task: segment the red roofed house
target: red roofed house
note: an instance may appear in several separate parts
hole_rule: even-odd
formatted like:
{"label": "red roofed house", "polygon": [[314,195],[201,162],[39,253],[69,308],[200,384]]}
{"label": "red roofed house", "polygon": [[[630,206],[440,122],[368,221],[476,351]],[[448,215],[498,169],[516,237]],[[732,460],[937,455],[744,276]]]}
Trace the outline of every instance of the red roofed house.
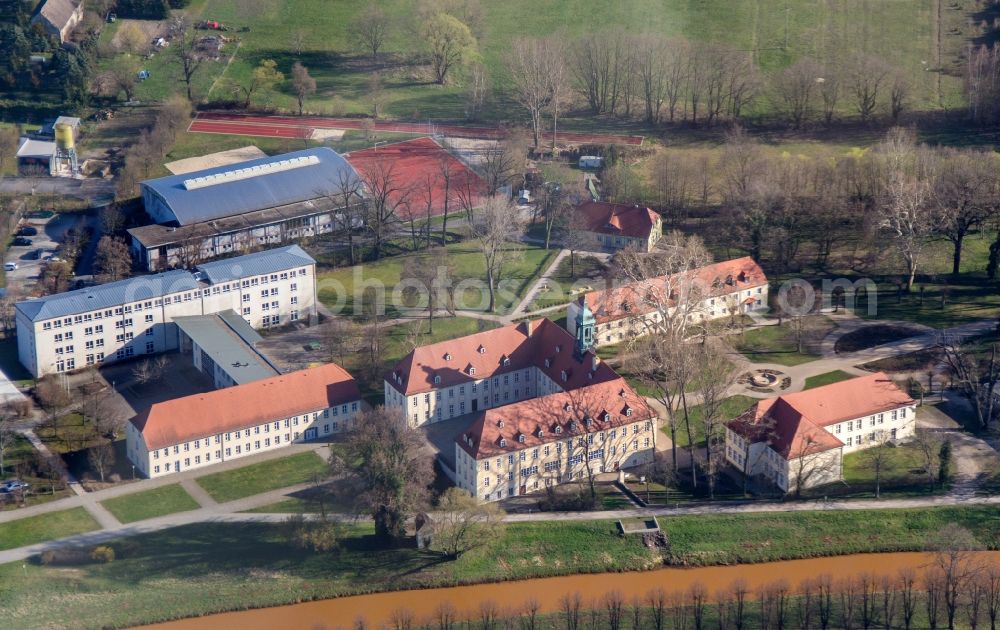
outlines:
{"label": "red roofed house", "polygon": [[294,442],[326,436],[349,428],[362,407],[360,392],[353,377],[337,364],[327,364],[274,377],[154,404],[148,410],[132,419],[127,428],[127,455],[137,469],[150,478],[205,466],[287,446]]}
{"label": "red roofed house", "polygon": [[662,221],[660,215],[649,208],[624,204],[588,201],[575,206],[575,217],[581,230],[592,240],[594,251],[617,251],[631,246],[645,252],[650,252],[662,235]]}
{"label": "red roofed house", "polygon": [[674,303],[679,295],[695,302],[686,306],[687,317],[696,321],[706,321],[767,308],[768,298],[768,280],[760,266],[750,256],[712,264],[689,272],[659,277],[588,293],[569,305],[566,326],[571,335],[576,335],[578,326],[585,320],[593,320],[592,338],[597,347],[616,344],[655,331],[663,320],[663,311],[672,312],[670,304]]}
{"label": "red roofed house", "polygon": [[385,405],[403,410],[413,427],[473,414],[470,425],[456,438],[453,478],[458,486],[485,500],[493,500],[543,489],[545,485],[641,464],[649,460],[656,446],[655,414],[633,389],[582,342],[548,319],[531,320],[415,349],[385,377]]}
{"label": "red roofed house", "polygon": [[745,475],[765,478],[785,492],[792,492],[799,486],[806,489],[842,479],[842,458],[844,454],[862,450],[887,441],[905,440],[915,434],[915,401],[895,385],[885,374],[880,372],[800,392],[759,401],[726,426],[726,457],[728,462]]}

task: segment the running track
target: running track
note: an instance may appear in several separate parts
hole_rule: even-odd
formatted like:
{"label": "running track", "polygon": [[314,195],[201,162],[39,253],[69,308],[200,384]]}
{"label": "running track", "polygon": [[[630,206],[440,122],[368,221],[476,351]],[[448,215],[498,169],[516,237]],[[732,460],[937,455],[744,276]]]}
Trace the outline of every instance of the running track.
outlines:
{"label": "running track", "polygon": [[[334,129],[355,130],[362,129],[367,119],[349,118],[258,116],[227,113],[199,113],[189,127],[189,132],[302,139],[309,139],[315,129]],[[495,127],[479,127],[425,123],[374,121],[374,131],[420,134],[440,133],[446,136],[479,139],[496,139],[502,137],[503,132]],[[644,136],[560,132],[557,139],[569,143],[620,144],[637,146],[642,144]],[[543,139],[551,140],[551,133],[543,133]]]}

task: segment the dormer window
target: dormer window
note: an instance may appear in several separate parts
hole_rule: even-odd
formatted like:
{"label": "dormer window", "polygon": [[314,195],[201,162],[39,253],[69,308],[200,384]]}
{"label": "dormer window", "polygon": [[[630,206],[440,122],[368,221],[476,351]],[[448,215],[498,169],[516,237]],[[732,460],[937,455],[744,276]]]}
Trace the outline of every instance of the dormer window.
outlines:
{"label": "dormer window", "polygon": [[433,380],[434,384],[439,384],[441,383],[441,379],[440,375],[435,375]]}
{"label": "dormer window", "polygon": [[630,407],[626,407],[625,410],[625,415],[627,416],[631,416],[632,414],[632,408]]}
{"label": "dormer window", "polygon": [[475,375],[476,371],[475,367],[470,366],[468,369],[468,373],[471,377],[471,375]]}
{"label": "dormer window", "polygon": [[555,348],[555,352],[557,353],[561,352],[561,347],[560,345],[556,345]]}
{"label": "dormer window", "polygon": [[518,435],[518,440],[520,443],[524,443],[526,440],[526,436],[522,433]]}
{"label": "dormer window", "polygon": [[539,428],[537,431],[537,437],[542,438],[544,437],[545,433],[543,429]]}
{"label": "dormer window", "polygon": [[446,353],[444,357],[446,361],[450,361],[452,359],[452,355],[450,353]]}
{"label": "dormer window", "polygon": [[505,447],[507,446],[507,442],[505,438],[501,438],[499,442],[500,447]]}
{"label": "dormer window", "polygon": [[503,428],[504,426],[504,422],[502,419],[497,421],[497,427],[499,428]]}
{"label": "dormer window", "polygon": [[544,362],[545,367],[547,368],[551,367],[551,360],[548,358],[546,358]]}
{"label": "dormer window", "polygon": [[568,375],[566,371],[562,369],[561,374],[561,380],[564,382],[566,382],[568,378]]}
{"label": "dormer window", "polygon": [[575,421],[571,421],[569,424],[569,429],[572,431],[576,431],[577,427],[576,423]]}
{"label": "dormer window", "polygon": [[619,393],[620,397],[625,398],[626,396],[626,391],[623,389],[621,389]]}
{"label": "dormer window", "polygon": [[505,367],[510,365],[510,361],[509,357],[504,357],[502,363],[503,367],[504,365]]}
{"label": "dormer window", "polygon": [[478,353],[481,354],[485,354],[486,350],[484,346],[482,345],[480,345],[478,349]]}
{"label": "dormer window", "polygon": [[564,406],[564,411],[568,412],[571,411],[572,407],[572,406],[568,401]]}
{"label": "dormer window", "polygon": [[606,422],[610,420],[610,415],[606,412],[605,411],[602,415],[602,420]]}
{"label": "dormer window", "polygon": [[554,433],[558,435],[562,433],[562,427],[560,426],[556,426],[554,430]]}
{"label": "dormer window", "polygon": [[592,426],[592,418],[589,416],[588,415],[585,419],[585,425],[588,427]]}

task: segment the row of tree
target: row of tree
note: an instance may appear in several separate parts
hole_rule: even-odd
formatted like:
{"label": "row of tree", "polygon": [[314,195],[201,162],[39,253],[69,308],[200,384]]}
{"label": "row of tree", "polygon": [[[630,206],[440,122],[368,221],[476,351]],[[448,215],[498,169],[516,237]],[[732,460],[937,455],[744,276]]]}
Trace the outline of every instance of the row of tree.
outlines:
{"label": "row of tree", "polygon": [[[983,628],[994,630],[1000,625],[1000,567],[974,552],[979,546],[968,530],[949,523],[930,542],[934,560],[919,572],[909,567],[890,573],[876,569],[843,579],[835,579],[828,573],[805,579],[795,585],[782,578],[753,587],[741,578],[714,592],[698,581],[682,592],[659,588],[629,596],[617,589],[597,598],[586,598],[578,592],[566,593],[558,599],[558,612],[543,614],[540,602],[530,595],[522,606],[502,605],[487,599],[476,609],[461,613],[449,602],[440,604],[429,617],[418,618],[408,609],[393,610],[388,627],[400,630],[420,627],[441,630],[457,630],[461,628],[544,630],[710,630],[765,630],[777,628],[893,630]],[[366,628],[364,619],[357,620],[355,628]]]}

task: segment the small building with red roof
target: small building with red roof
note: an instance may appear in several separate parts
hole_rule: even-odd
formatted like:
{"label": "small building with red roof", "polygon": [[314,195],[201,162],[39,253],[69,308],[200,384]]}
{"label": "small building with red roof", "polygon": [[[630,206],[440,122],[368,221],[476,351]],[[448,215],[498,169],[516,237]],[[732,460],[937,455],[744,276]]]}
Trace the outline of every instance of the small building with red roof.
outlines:
{"label": "small building with red roof", "polygon": [[662,235],[662,220],[659,214],[647,207],[633,205],[594,201],[587,201],[574,207],[574,219],[578,227],[589,240],[594,251],[616,251],[630,247],[646,252],[651,251]]}
{"label": "small building with red roof", "polygon": [[576,336],[578,323],[585,310],[593,315],[593,344],[598,347],[616,344],[649,334],[661,327],[665,316],[670,317],[679,302],[688,301],[683,307],[687,317],[695,322],[708,321],[766,309],[768,304],[768,279],[758,263],[749,256],[711,264],[691,271],[613,286],[581,296],[569,305],[566,323],[569,334]]}
{"label": "small building with red roof", "polygon": [[817,486],[842,479],[842,459],[845,454],[908,439],[914,435],[916,423],[915,401],[898,387],[886,374],[879,372],[804,391],[758,401],[737,418],[726,424],[726,461],[744,475],[766,479],[785,492]]}
{"label": "small building with red roof", "polygon": [[287,446],[293,443],[331,435],[350,428],[355,417],[363,408],[360,391],[354,378],[340,366],[331,363],[274,377],[156,403],[132,419],[126,428],[126,446],[129,459],[143,475],[151,478],[202,467]]}

